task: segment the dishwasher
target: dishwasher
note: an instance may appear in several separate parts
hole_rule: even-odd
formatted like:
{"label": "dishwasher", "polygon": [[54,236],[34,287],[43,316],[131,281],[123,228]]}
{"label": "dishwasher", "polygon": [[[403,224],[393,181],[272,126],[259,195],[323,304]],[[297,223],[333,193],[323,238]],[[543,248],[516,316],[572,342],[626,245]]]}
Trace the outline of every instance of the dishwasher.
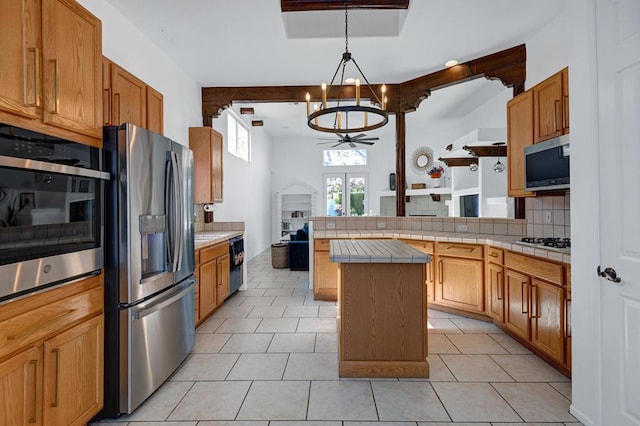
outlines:
{"label": "dishwasher", "polygon": [[230,266],[230,295],[237,291],[243,282],[243,272],[244,250],[243,236],[237,236],[239,237],[234,237],[229,240]]}

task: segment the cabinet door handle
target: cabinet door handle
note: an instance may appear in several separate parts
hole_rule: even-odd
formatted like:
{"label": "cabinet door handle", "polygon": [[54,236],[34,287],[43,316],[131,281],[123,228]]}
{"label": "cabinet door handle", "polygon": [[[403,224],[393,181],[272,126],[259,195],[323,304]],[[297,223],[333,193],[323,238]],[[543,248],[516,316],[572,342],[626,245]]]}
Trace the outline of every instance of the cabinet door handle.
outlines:
{"label": "cabinet door handle", "polygon": [[48,61],[53,64],[54,70],[54,101],[53,110],[49,110],[51,114],[59,114],[59,67],[57,59],[52,59]]}
{"label": "cabinet door handle", "polygon": [[[539,287],[535,284],[531,284],[529,288],[529,300],[530,306],[529,310],[530,312],[529,318],[533,319],[538,318],[537,295],[537,287]],[[534,311],[534,306],[535,308],[535,314]]]}
{"label": "cabinet door handle", "polygon": [[498,257],[498,253],[494,252],[490,252],[489,256],[494,257],[498,258],[496,257]]}
{"label": "cabinet door handle", "polygon": [[111,96],[111,89],[107,88],[108,89],[104,89],[105,94],[104,95],[105,100],[106,98],[106,102],[103,102],[103,109],[104,107],[103,115],[104,125],[110,125],[114,123],[112,123],[111,114],[112,113],[111,108],[112,103]]}
{"label": "cabinet door handle", "polygon": [[445,249],[450,250],[455,250],[468,252],[472,252],[476,249],[474,247],[468,248],[470,247],[458,246],[449,246]]}
{"label": "cabinet door handle", "polygon": [[[40,81],[40,53],[38,47],[36,47],[27,49],[28,52],[33,52],[34,58],[34,79],[33,83],[34,91],[34,102],[26,102],[25,105],[31,107],[35,107],[40,106],[40,95],[39,91]],[[25,92],[25,98],[27,97]]]}
{"label": "cabinet door handle", "polygon": [[114,105],[117,111],[118,112],[113,115],[117,118],[115,123],[112,124],[117,125],[118,125],[122,124],[120,120],[120,93],[116,93],[112,96],[114,96]]}
{"label": "cabinet door handle", "polygon": [[571,332],[571,299],[565,299],[564,314],[564,337],[568,338],[572,337]]}
{"label": "cabinet door handle", "polygon": [[55,395],[54,401],[55,402],[51,403],[51,407],[54,408],[58,407],[59,401],[59,349],[53,349],[51,352],[56,355],[55,356],[56,360],[55,365],[55,390],[54,397]]}
{"label": "cabinet door handle", "polygon": [[439,280],[439,284],[443,284],[443,272],[442,274],[443,269],[442,260],[440,260],[438,264],[438,271],[439,275],[438,280]]}
{"label": "cabinet door handle", "polygon": [[[524,314],[528,314],[528,304],[529,302],[528,299],[525,305],[525,295],[527,295],[528,288],[528,284],[526,281],[522,281],[524,282],[521,282],[521,313]],[[526,308],[525,310],[525,306],[526,304]]]}
{"label": "cabinet door handle", "polygon": [[561,119],[557,119],[561,113],[560,104],[560,100],[555,100],[554,103],[554,125],[555,131],[560,131],[559,125],[561,121]]}
{"label": "cabinet door handle", "polygon": [[38,395],[37,385],[38,365],[38,360],[31,360],[29,364],[33,366],[33,402],[32,400],[33,406],[32,417],[28,419],[28,423],[37,423],[38,406],[37,405],[38,399],[37,395]]}
{"label": "cabinet door handle", "polygon": [[503,298],[503,293],[502,272],[499,271],[497,274],[498,281],[497,284],[497,296],[498,300],[502,300]]}
{"label": "cabinet door handle", "polygon": [[563,95],[563,129],[568,129],[569,127],[569,103],[568,105],[569,98],[566,94],[564,97]]}

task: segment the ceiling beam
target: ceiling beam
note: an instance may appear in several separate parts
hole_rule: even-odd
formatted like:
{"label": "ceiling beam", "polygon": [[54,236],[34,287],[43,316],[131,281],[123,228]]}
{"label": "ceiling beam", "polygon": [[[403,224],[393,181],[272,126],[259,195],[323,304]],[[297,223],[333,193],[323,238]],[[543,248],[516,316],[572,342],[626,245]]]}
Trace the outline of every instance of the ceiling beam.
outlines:
{"label": "ceiling beam", "polygon": [[[478,78],[501,81],[504,86],[513,88],[514,92],[524,87],[526,76],[526,48],[524,44],[485,56],[448,68],[437,71],[402,83],[387,85],[388,109],[391,113],[415,111],[422,100],[426,99],[433,91]],[[304,102],[306,93],[310,93],[314,103],[319,103],[321,96],[320,84],[313,86],[259,86],[237,87],[202,87],[202,108],[204,124],[210,126],[212,117],[218,117],[222,110],[231,106],[234,101],[261,102]],[[329,100],[355,98],[355,88],[351,85],[344,85],[341,92],[335,89],[327,95]],[[367,86],[361,86],[361,98],[373,98]],[[379,95],[381,84],[372,84],[371,89]]]}
{"label": "ceiling beam", "polygon": [[[282,12],[314,11],[324,10],[345,10],[345,0],[281,0],[281,8]],[[409,4],[409,0],[350,0],[347,6],[351,9],[357,8],[360,9],[408,9]]]}

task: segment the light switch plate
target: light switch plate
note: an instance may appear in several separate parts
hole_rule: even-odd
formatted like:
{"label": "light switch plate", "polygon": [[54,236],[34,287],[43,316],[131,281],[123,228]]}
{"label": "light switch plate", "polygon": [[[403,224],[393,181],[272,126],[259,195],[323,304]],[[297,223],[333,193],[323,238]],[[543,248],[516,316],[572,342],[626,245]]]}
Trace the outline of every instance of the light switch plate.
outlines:
{"label": "light switch plate", "polygon": [[335,223],[327,223],[326,225],[326,229],[335,229]]}
{"label": "light switch plate", "polygon": [[463,224],[461,224],[457,226],[458,233],[459,232],[467,232],[468,230],[468,226]]}
{"label": "light switch plate", "polygon": [[377,222],[377,229],[385,229],[386,227],[386,222]]}

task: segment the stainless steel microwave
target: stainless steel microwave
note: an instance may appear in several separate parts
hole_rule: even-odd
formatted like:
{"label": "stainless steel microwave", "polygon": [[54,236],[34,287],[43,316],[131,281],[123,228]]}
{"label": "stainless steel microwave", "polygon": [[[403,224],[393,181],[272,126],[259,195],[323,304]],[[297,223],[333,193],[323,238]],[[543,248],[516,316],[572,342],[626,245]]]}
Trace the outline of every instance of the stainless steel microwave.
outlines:
{"label": "stainless steel microwave", "polygon": [[526,189],[532,191],[543,191],[566,190],[570,189],[570,142],[568,134],[529,146],[524,148],[525,162],[525,169]]}

